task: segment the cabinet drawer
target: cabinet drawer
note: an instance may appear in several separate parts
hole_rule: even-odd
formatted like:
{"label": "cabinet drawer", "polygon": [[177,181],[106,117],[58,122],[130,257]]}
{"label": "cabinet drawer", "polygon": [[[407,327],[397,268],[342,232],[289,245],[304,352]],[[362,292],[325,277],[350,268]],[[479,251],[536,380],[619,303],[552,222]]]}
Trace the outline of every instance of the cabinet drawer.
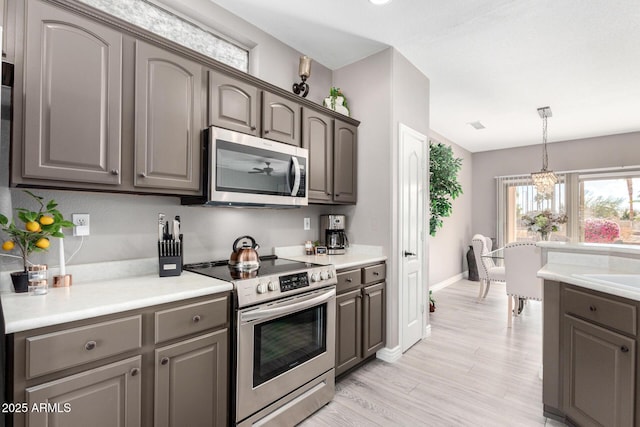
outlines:
{"label": "cabinet drawer", "polygon": [[361,286],[361,269],[353,270],[337,273],[337,281],[336,292],[338,293],[354,288]]}
{"label": "cabinet drawer", "polygon": [[122,353],[141,348],[142,317],[138,315],[121,319],[30,337],[26,338],[26,372],[27,378],[31,378]]}
{"label": "cabinet drawer", "polygon": [[226,297],[216,299],[187,305],[175,308],[159,311],[155,313],[155,343],[161,342],[214,328],[226,324],[228,317],[228,298]]}
{"label": "cabinet drawer", "polygon": [[386,272],[386,264],[381,264],[362,268],[363,276],[363,284],[367,284],[372,283],[383,281],[385,280]]}
{"label": "cabinet drawer", "polygon": [[599,296],[589,294],[572,289],[564,289],[563,298],[564,311],[621,331],[633,335],[637,334],[636,321],[637,316],[635,305],[603,298]]}

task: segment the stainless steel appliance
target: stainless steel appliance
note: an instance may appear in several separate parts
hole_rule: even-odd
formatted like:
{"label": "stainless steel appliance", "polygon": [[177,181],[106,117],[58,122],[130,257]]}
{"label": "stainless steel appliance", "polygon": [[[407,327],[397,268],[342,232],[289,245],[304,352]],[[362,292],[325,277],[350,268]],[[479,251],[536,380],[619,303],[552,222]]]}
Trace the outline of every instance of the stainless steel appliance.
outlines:
{"label": "stainless steel appliance", "polygon": [[308,168],[308,150],[302,148],[215,127],[210,127],[203,132],[205,143],[206,174],[203,185],[204,197],[182,197],[182,204],[202,204],[212,206],[288,207],[308,206],[308,181],[306,176]]}
{"label": "stainless steel appliance", "polygon": [[327,251],[329,255],[333,255],[344,254],[349,245],[349,241],[345,230],[346,224],[346,217],[343,215],[320,215],[320,239],[323,245],[327,247]]}
{"label": "stainless steel appliance", "polygon": [[257,274],[249,277],[237,275],[246,272],[238,272],[225,263],[207,263],[184,265],[186,270],[229,281],[234,284],[236,300],[235,373],[235,402],[233,410],[236,425],[243,426],[270,424],[287,426],[296,424],[330,401],[334,394],[335,339],[335,319],[336,315],[335,286],[337,282],[335,267],[281,259],[273,257],[262,257]]}

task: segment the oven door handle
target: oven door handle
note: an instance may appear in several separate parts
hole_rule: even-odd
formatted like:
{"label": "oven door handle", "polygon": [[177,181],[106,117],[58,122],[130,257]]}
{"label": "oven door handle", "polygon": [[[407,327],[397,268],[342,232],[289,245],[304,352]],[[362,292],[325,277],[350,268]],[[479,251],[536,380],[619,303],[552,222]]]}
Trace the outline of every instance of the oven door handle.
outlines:
{"label": "oven door handle", "polygon": [[292,304],[288,303],[278,307],[254,310],[241,314],[240,319],[241,322],[247,322],[266,319],[272,317],[295,312],[321,304],[335,297],[336,293],[335,288],[333,288],[317,296],[298,302]]}

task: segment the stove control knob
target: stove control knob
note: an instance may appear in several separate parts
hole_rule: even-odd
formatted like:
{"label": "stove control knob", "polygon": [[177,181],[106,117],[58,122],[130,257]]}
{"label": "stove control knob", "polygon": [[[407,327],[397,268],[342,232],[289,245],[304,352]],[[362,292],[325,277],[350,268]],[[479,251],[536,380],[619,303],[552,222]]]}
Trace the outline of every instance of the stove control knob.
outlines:
{"label": "stove control knob", "polygon": [[277,285],[274,283],[270,281],[269,281],[267,286],[269,291],[276,291],[277,289]]}
{"label": "stove control knob", "polygon": [[320,279],[320,275],[317,273],[312,273],[311,277],[311,281],[314,282],[318,282]]}
{"label": "stove control knob", "polygon": [[329,277],[329,273],[326,271],[324,271],[320,273],[321,280],[327,280]]}
{"label": "stove control knob", "polygon": [[259,285],[258,283],[256,290],[258,294],[263,294],[267,292],[267,285],[260,283]]}
{"label": "stove control knob", "polygon": [[333,273],[330,271],[328,271],[327,274],[327,278],[330,279],[333,277]]}

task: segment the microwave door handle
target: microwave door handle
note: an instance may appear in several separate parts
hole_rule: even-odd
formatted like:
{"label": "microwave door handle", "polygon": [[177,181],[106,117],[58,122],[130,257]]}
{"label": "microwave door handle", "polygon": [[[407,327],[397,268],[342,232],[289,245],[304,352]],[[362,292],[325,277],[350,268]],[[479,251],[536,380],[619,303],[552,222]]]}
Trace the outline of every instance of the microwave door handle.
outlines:
{"label": "microwave door handle", "polygon": [[295,176],[293,185],[291,189],[291,196],[294,197],[297,195],[300,186],[301,176],[301,172],[300,165],[297,158],[293,155],[291,158],[291,164],[293,167],[295,172]]}
{"label": "microwave door handle", "polygon": [[287,303],[282,306],[268,309],[258,309],[246,313],[242,313],[240,320],[242,322],[247,322],[257,320],[263,320],[272,317],[295,312],[321,304],[335,297],[336,293],[335,288],[330,289],[330,290],[312,298],[299,302],[291,304]]}

